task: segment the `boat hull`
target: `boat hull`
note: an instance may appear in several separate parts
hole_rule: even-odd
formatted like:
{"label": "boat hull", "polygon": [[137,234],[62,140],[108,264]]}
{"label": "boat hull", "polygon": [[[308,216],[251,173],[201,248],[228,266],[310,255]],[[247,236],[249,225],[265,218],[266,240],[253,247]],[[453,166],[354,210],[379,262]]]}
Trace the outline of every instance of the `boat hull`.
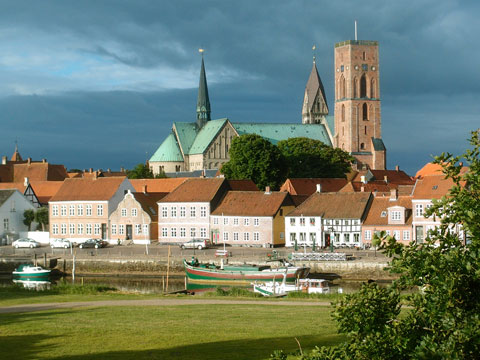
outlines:
{"label": "boat hull", "polygon": [[45,272],[25,273],[27,272],[15,272],[15,270],[12,274],[14,279],[23,280],[37,280],[39,281],[48,280],[50,275],[50,271],[46,270]]}
{"label": "boat hull", "polygon": [[293,283],[298,278],[306,276],[308,273],[309,268],[300,268],[296,267],[286,268],[279,268],[259,270],[249,269],[239,267],[239,270],[233,270],[233,267],[229,267],[230,269],[223,269],[204,268],[191,265],[184,261],[185,272],[190,282],[205,283],[211,282],[222,283],[243,283],[248,284],[255,281],[276,281],[281,282],[286,272],[286,281]]}

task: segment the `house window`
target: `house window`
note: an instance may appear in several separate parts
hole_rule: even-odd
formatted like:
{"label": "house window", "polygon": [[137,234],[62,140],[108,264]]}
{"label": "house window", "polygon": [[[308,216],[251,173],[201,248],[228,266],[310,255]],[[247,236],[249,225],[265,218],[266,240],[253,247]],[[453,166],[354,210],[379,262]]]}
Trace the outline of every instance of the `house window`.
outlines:
{"label": "house window", "polygon": [[180,229],[180,237],[184,238],[185,236],[186,238],[186,228],[182,227]]}
{"label": "house window", "polygon": [[295,218],[291,217],[293,218],[290,218],[290,225],[293,226],[295,225]]}
{"label": "house window", "polygon": [[190,217],[195,218],[196,216],[196,207],[190,207]]}
{"label": "house window", "polygon": [[238,241],[239,239],[239,234],[238,232],[234,232],[233,235],[233,241]]}
{"label": "house window", "polygon": [[77,215],[79,216],[83,216],[83,205],[78,205],[77,208]]}
{"label": "house window", "polygon": [[260,232],[254,232],[253,235],[253,239],[254,241],[258,241],[260,240],[259,233]]}
{"label": "house window", "polygon": [[344,234],[344,241],[345,243],[349,243],[350,241],[350,234]]}
{"label": "house window", "polygon": [[245,218],[244,220],[244,224],[245,226],[249,226],[249,218]]}
{"label": "house window", "polygon": [[143,224],[143,234],[148,235],[149,233],[149,225],[147,224]]}
{"label": "house window", "polygon": [[86,216],[92,216],[92,206],[93,205],[90,204],[86,205]]}
{"label": "house window", "polygon": [[254,221],[254,226],[259,226],[259,218],[255,218],[253,219]]}
{"label": "house window", "polygon": [[201,210],[200,213],[201,218],[206,218],[207,216],[207,208],[203,206],[202,206],[200,210]]}
{"label": "house window", "polygon": [[201,228],[200,231],[200,237],[202,238],[206,238],[207,236],[207,229],[205,228]]}
{"label": "house window", "polygon": [[126,208],[122,208],[121,211],[121,216],[123,217],[127,217],[127,210]]}
{"label": "house window", "polygon": [[168,214],[168,210],[167,207],[163,206],[162,207],[162,218],[167,218]]}
{"label": "house window", "polygon": [[162,230],[162,237],[167,237],[168,235],[168,229],[165,227],[163,227]]}
{"label": "house window", "polygon": [[75,216],[75,205],[70,205],[69,208],[69,216]]}
{"label": "house window", "polygon": [[100,224],[96,223],[95,225],[94,223],[94,235],[99,235],[100,233]]}
{"label": "house window", "polygon": [[385,232],[387,236],[390,236],[391,235],[391,231],[390,230],[386,230]]}
{"label": "house window", "polygon": [[171,211],[171,217],[174,218],[177,216],[177,210],[176,206],[172,206]]}
{"label": "house window", "polygon": [[120,224],[119,227],[119,235],[124,235],[125,233],[125,226],[122,224]]}
{"label": "house window", "polygon": [[305,218],[300,218],[300,226],[305,226]]}
{"label": "house window", "polygon": [[213,219],[213,223],[214,225],[218,225],[219,221],[218,217],[214,217]]}
{"label": "house window", "polygon": [[196,236],[196,228],[192,227],[194,228],[190,228],[190,237],[195,238]]}
{"label": "house window", "polygon": [[185,206],[181,206],[180,209],[180,218],[185,218],[186,216],[186,208]]}
{"label": "house window", "polygon": [[250,233],[246,232],[244,234],[244,239],[243,240],[245,241],[249,241],[250,237],[249,238],[249,234]]}
{"label": "house window", "polygon": [[97,205],[97,216],[103,216],[103,205]]}
{"label": "house window", "polygon": [[92,224],[86,224],[86,235],[91,235],[92,233]]}
{"label": "house window", "polygon": [[403,240],[410,240],[410,231],[408,230],[404,230],[403,233]]}
{"label": "house window", "polygon": [[[58,224],[53,224],[52,229],[52,233],[55,235],[59,234],[58,233]],[[7,228],[4,230],[8,230],[8,219],[4,219],[4,228],[5,226],[5,222],[6,220],[6,224]]]}
{"label": "house window", "polygon": [[371,240],[372,236],[371,230],[365,230],[364,234],[365,240]]}
{"label": "house window", "polygon": [[401,220],[401,212],[399,211],[392,211],[391,214],[391,220],[397,221]]}
{"label": "house window", "polygon": [[117,233],[117,226],[116,224],[112,224],[111,227],[111,233],[112,235],[116,235]]}
{"label": "house window", "polygon": [[311,218],[309,219],[310,223],[311,226],[315,226],[315,218]]}
{"label": "house window", "polygon": [[83,224],[77,224],[77,234],[79,235],[83,235]]}
{"label": "house window", "polygon": [[131,216],[133,217],[137,217],[138,213],[137,209],[136,208],[132,208],[131,211]]}
{"label": "house window", "polygon": [[398,230],[394,230],[393,233],[393,235],[396,240],[400,240],[400,231]]}
{"label": "house window", "polygon": [[423,216],[423,204],[416,204],[415,207],[415,216],[419,217]]}
{"label": "house window", "polygon": [[228,238],[229,233],[228,232],[224,232],[223,235],[223,240],[225,241],[229,241],[229,236]]}
{"label": "house window", "polygon": [[381,217],[386,217],[387,216],[387,212],[386,211],[382,211],[381,213]]}
{"label": "house window", "polygon": [[175,237],[177,236],[177,232],[176,228],[171,228],[171,237]]}
{"label": "house window", "polygon": [[223,222],[224,225],[228,225],[229,221],[230,220],[226,217],[224,217]]}
{"label": "house window", "polygon": [[70,235],[74,235],[75,233],[75,224],[71,223],[70,225],[69,223],[69,231]]}
{"label": "house window", "polygon": [[61,216],[66,216],[67,214],[67,207],[66,205],[62,205],[61,208]]}
{"label": "house window", "polygon": [[62,235],[66,235],[67,231],[67,227],[66,224],[61,224],[61,233]]}
{"label": "house window", "polygon": [[360,239],[360,234],[356,233],[354,235],[354,242],[358,243]]}
{"label": "house window", "polygon": [[233,225],[236,225],[236,227],[239,223],[239,219],[238,218],[234,218],[233,221]]}
{"label": "house window", "polygon": [[137,235],[141,234],[141,224],[135,224],[135,234]]}
{"label": "house window", "polygon": [[58,216],[58,205],[53,205],[52,208],[52,216]]}

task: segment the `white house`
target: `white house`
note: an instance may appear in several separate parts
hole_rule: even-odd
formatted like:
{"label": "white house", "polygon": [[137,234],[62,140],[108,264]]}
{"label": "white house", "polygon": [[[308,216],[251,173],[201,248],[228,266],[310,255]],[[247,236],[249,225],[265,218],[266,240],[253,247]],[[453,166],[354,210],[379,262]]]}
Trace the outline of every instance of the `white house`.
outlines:
{"label": "white house", "polygon": [[[23,223],[25,210],[36,210],[33,204],[23,195],[17,189],[9,189],[5,190],[0,190],[0,233],[2,240],[2,244],[11,244],[11,242],[19,237],[19,233],[22,232],[28,231],[28,227]],[[35,228],[36,224],[32,223],[31,228]]]}

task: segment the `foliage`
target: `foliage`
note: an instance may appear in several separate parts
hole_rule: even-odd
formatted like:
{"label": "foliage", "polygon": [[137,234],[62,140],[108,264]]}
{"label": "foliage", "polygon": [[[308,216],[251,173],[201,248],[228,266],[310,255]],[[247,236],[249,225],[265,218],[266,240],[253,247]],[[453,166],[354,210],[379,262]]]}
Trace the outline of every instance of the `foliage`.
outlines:
{"label": "foliage", "polygon": [[30,231],[30,229],[31,225],[35,218],[35,213],[33,209],[28,209],[24,211],[24,218],[23,222],[27,227],[28,225],[28,231]]}
{"label": "foliage", "polygon": [[293,178],[344,178],[351,169],[350,163],[355,159],[346,152],[340,149],[329,146],[320,141],[303,137],[299,137],[280,141],[278,144],[278,148],[286,160],[288,168],[288,177]]}
{"label": "foliage", "polygon": [[46,226],[49,224],[49,215],[48,208],[46,207],[40,207],[35,213],[35,220],[41,227],[42,231],[45,231]]}
{"label": "foliage", "polygon": [[159,173],[161,174],[154,175],[152,170],[150,169],[148,165],[142,163],[138,163],[132,170],[127,170],[127,177],[130,179],[145,179],[162,178],[166,178],[166,176],[164,172]]}
{"label": "foliage", "polygon": [[230,151],[229,150],[230,160],[222,166],[221,171],[228,179],[250,179],[262,190],[269,186],[273,189],[278,189],[282,182],[286,179],[287,169],[284,158],[278,148],[267,140],[256,134],[247,134],[233,139]]}
{"label": "foliage", "polygon": [[[435,163],[442,164],[444,174],[455,183],[447,196],[438,201],[426,212],[426,218],[435,215],[441,219],[441,226],[428,234],[426,242],[421,244],[413,242],[407,246],[399,243],[392,237],[385,237],[381,247],[391,259],[389,269],[400,276],[391,286],[383,289],[373,283],[365,284],[359,292],[345,297],[335,305],[334,317],[338,325],[338,332],[346,334],[347,340],[342,344],[331,348],[321,347],[300,358],[305,360],[322,359],[477,359],[480,352],[480,228],[480,144],[478,132],[473,132],[470,143],[473,147],[460,156],[443,154],[435,158]],[[419,289],[404,298],[407,306],[400,311],[400,290]],[[461,231],[454,231],[452,224],[461,225],[472,241],[466,245]],[[468,172],[462,173],[460,159],[469,165]]]}

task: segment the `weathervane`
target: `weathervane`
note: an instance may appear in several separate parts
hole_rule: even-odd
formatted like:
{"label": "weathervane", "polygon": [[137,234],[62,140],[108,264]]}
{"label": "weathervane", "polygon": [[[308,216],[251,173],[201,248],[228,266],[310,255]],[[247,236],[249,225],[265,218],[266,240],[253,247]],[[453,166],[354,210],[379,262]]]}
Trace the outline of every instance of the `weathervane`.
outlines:
{"label": "weathervane", "polygon": [[199,48],[198,52],[199,50],[199,53],[201,53],[203,59],[203,54],[205,50],[203,48]]}
{"label": "weathervane", "polygon": [[355,20],[355,41],[357,41],[357,20]]}
{"label": "weathervane", "polygon": [[313,54],[313,63],[317,62],[316,61],[315,51],[316,49],[316,45],[314,44],[312,48]]}

